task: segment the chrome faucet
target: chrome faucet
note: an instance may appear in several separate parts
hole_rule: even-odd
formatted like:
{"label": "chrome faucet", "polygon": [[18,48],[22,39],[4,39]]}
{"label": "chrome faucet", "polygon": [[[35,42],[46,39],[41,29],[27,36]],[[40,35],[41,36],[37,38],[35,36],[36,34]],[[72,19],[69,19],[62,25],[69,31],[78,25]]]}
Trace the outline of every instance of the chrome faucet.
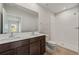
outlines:
{"label": "chrome faucet", "polygon": [[13,32],[11,32],[9,37],[13,37]]}

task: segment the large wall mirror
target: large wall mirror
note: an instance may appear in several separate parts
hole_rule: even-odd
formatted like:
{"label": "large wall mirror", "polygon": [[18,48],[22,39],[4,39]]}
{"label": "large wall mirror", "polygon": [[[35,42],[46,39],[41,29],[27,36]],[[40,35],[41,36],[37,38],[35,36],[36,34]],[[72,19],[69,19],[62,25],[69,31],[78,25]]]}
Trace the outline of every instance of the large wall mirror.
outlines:
{"label": "large wall mirror", "polygon": [[23,7],[18,6],[15,4],[3,3],[5,4],[0,4],[0,34],[4,34],[9,33],[12,31],[17,33],[20,32],[29,32],[38,31],[38,14],[35,12],[31,11],[27,9],[21,8]]}
{"label": "large wall mirror", "polygon": [[21,17],[19,16],[17,16],[7,13],[5,8],[3,7],[6,6],[2,4],[0,7],[1,7],[0,18],[0,33],[3,34],[10,33],[11,31],[12,26],[14,28],[14,32],[18,32],[16,33],[21,32]]}
{"label": "large wall mirror", "polygon": [[2,23],[3,27],[3,33],[10,33],[11,31],[11,29],[13,26],[15,31],[13,32],[21,32],[21,17],[20,16],[16,16],[12,15],[6,13],[5,9],[3,7],[3,25]]}

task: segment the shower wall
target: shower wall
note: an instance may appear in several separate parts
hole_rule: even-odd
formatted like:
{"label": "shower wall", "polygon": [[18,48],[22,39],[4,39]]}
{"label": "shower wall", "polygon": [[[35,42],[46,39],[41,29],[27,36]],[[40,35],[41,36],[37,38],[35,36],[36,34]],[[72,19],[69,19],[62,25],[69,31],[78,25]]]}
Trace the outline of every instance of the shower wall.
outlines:
{"label": "shower wall", "polygon": [[[64,47],[72,50],[78,52],[78,19],[79,21],[78,17],[79,11],[78,12],[78,7],[74,7],[74,8],[69,9],[62,12],[54,16],[51,16],[51,23],[52,21],[51,26],[51,32],[52,30],[51,34],[52,32],[51,36],[51,40],[55,41],[57,44]],[[55,20],[54,18],[55,16]]]}

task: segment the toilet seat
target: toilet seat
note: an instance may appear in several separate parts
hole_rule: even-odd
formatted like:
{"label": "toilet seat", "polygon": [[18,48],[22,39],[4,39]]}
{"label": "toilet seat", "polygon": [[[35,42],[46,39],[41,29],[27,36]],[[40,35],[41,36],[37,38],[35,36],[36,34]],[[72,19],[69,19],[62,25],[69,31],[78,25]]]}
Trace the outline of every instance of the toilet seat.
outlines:
{"label": "toilet seat", "polygon": [[47,43],[51,44],[56,45],[56,42],[52,41],[47,41]]}

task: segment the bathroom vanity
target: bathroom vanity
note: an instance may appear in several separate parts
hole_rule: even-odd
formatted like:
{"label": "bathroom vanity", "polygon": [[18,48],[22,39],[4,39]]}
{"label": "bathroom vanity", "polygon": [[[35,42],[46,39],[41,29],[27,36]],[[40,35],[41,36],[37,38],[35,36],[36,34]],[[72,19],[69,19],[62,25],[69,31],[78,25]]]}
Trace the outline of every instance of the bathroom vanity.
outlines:
{"label": "bathroom vanity", "polygon": [[22,37],[13,39],[10,39],[0,40],[0,55],[40,55],[45,53],[45,35],[41,35],[37,34],[39,35],[33,35],[35,36],[30,35],[25,37],[26,36]]}

